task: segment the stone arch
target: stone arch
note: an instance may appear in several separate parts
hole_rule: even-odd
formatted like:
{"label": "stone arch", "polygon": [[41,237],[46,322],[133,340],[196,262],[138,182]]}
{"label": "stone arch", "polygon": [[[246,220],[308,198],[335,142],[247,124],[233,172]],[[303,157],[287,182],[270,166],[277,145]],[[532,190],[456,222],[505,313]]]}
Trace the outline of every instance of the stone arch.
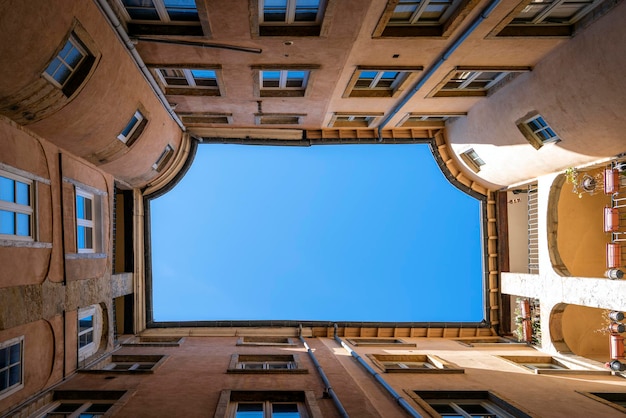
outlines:
{"label": "stone arch", "polygon": [[602,362],[609,360],[609,333],[603,330],[607,327],[606,318],[606,310],[599,308],[595,308],[584,306],[561,303],[554,306],[550,314],[550,321],[549,326],[551,342],[559,353],[573,354]]}

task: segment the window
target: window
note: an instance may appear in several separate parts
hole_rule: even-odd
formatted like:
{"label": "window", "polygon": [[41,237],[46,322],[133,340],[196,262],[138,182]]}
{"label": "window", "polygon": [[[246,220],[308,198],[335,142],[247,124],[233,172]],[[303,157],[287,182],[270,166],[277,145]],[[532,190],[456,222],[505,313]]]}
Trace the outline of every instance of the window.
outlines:
{"label": "window", "polygon": [[473,149],[468,149],[460,154],[461,159],[465,162],[467,166],[475,172],[479,172],[481,168],[485,163],[478,155]]}
{"label": "window", "polygon": [[587,366],[580,365],[572,361],[569,361],[565,358],[557,358],[550,356],[498,356],[506,361],[533,373],[538,374],[610,374],[610,371],[605,369],[592,369]]}
{"label": "window", "polygon": [[95,196],[92,194],[76,188],[76,219],[77,225],[76,229],[77,233],[77,253],[92,253],[96,252],[95,209],[94,204]]}
{"label": "window", "polygon": [[246,336],[241,338],[237,341],[237,345],[244,345],[267,346],[296,346],[295,342],[291,338],[285,337],[256,336],[255,336]]}
{"label": "window", "polygon": [[303,114],[255,114],[255,123],[258,125],[297,125],[301,123],[301,119],[307,115]]}
{"label": "window", "polygon": [[141,336],[143,337],[138,337],[131,341],[120,344],[123,346],[137,346],[160,347],[177,347],[181,345],[185,338],[179,337],[153,337]]}
{"label": "window", "polygon": [[414,347],[417,345],[414,343],[408,343],[403,340],[399,339],[391,338],[349,338],[346,340],[352,344],[352,345],[357,346],[393,346],[410,347]]}
{"label": "window", "polygon": [[212,124],[232,124],[232,113],[223,113],[225,114],[217,113],[178,113],[185,126],[209,125]]}
{"label": "window", "polygon": [[50,405],[46,407],[42,414],[35,415],[38,417],[45,418],[59,418],[63,417],[70,418],[82,418],[103,416],[113,410],[115,403],[125,395],[126,391],[109,391],[97,390],[99,391],[79,390],[74,391],[68,390],[54,391],[53,401]]}
{"label": "window", "polygon": [[455,0],[390,0],[374,32],[372,37],[388,37],[449,36],[454,29],[460,24],[462,20],[472,9],[476,5],[469,1]]}
{"label": "window", "polygon": [[309,77],[309,70],[259,70],[260,88],[260,97],[303,97],[305,93]]}
{"label": "window", "polygon": [[333,116],[329,124],[329,127],[337,127],[360,128],[365,128],[373,126],[384,114],[382,113],[340,113],[338,112],[333,114]]}
{"label": "window", "polygon": [[155,369],[159,367],[165,360],[167,356],[159,355],[112,355],[107,358],[105,362],[100,362],[90,369],[81,370],[81,373],[110,373],[131,374],[154,373]]}
{"label": "window", "polygon": [[501,346],[506,345],[513,347],[526,346],[526,343],[521,343],[516,341],[501,337],[486,337],[482,338],[470,338],[456,339],[455,341],[464,346],[469,347],[492,347],[495,345]]}
{"label": "window", "polygon": [[464,370],[451,363],[447,362],[439,357],[432,355],[400,355],[378,354],[372,354],[367,356],[381,369],[388,373],[464,373]]}
{"label": "window", "polygon": [[158,68],[156,71],[157,75],[164,87],[164,90],[167,95],[191,95],[214,96],[220,96],[220,86],[218,80],[218,74],[219,68],[206,69],[196,68],[198,69],[175,68]]}
{"label": "window", "polygon": [[78,327],[78,338],[79,350],[83,350],[94,344],[94,313],[92,309],[88,311],[83,313],[79,316]]}
{"label": "window", "polygon": [[125,18],[128,22],[128,30],[130,35],[169,35],[204,36],[195,0],[121,0],[122,9]]}
{"label": "window", "polygon": [[530,118],[526,117],[516,123],[517,127],[522,133],[531,145],[537,149],[541,148],[544,144],[560,142],[560,138],[546,122],[541,115],[536,114]]}
{"label": "window", "polygon": [[311,391],[236,391],[224,390],[221,394],[215,415],[216,418],[271,418],[321,418],[322,415],[315,398],[315,394]]}
{"label": "window", "polygon": [[426,127],[439,126],[444,127],[446,121],[452,121],[459,117],[467,115],[464,113],[443,113],[441,114],[408,114],[400,121],[399,126],[404,127]]}
{"label": "window", "polygon": [[147,123],[147,121],[141,111],[137,110],[117,138],[128,146],[131,146],[142,133]]}
{"label": "window", "polygon": [[33,181],[11,173],[0,171],[0,237],[3,238],[22,240],[33,240],[34,236],[33,232],[34,226],[34,186]]}
{"label": "window", "polygon": [[319,36],[321,32],[321,27],[326,4],[325,0],[252,0],[251,10],[258,5],[258,34],[261,36]]}
{"label": "window", "polygon": [[[66,97],[70,97],[86,79],[95,61],[95,57],[80,39],[75,32],[71,32],[67,39],[62,45],[43,72],[42,76],[52,84],[61,90]],[[83,31],[81,27],[74,28]]]}
{"label": "window", "polygon": [[417,71],[421,71],[421,68],[405,69],[394,68],[384,69],[372,69],[359,66],[353,75],[343,96],[344,97],[396,97],[409,82],[416,77]]}
{"label": "window", "polygon": [[157,160],[153,165],[152,168],[158,172],[161,172],[167,164],[173,155],[174,151],[172,146],[168,144],[166,146],[161,154]]}
{"label": "window", "polygon": [[578,1],[566,0],[549,0],[544,2],[536,0],[526,0],[513,10],[496,28],[497,36],[548,36],[552,37],[557,36],[569,37],[573,35],[579,26],[579,22],[602,2],[601,0],[582,0]]}
{"label": "window", "polygon": [[520,72],[528,71],[528,68],[508,69],[479,69],[481,70],[457,67],[441,82],[429,96],[436,97],[478,96],[485,96],[493,92],[494,88],[499,86],[506,80]]}
{"label": "window", "polygon": [[588,397],[604,404],[612,407],[622,412],[622,413],[626,413],[626,393],[614,392],[610,393],[602,392],[579,392]]}
{"label": "window", "polygon": [[519,417],[528,418],[529,416],[517,408],[490,392],[482,391],[415,391],[416,401],[427,410],[435,413],[442,417],[463,417],[470,418],[475,417],[488,418],[512,418]]}
{"label": "window", "polygon": [[301,367],[297,355],[285,355],[281,354],[261,355],[254,355],[234,354],[231,358],[228,373],[305,373],[309,372]]}
{"label": "window", "polygon": [[19,337],[0,343],[0,399],[9,395],[22,388],[24,380],[23,375],[23,351],[24,337]]}

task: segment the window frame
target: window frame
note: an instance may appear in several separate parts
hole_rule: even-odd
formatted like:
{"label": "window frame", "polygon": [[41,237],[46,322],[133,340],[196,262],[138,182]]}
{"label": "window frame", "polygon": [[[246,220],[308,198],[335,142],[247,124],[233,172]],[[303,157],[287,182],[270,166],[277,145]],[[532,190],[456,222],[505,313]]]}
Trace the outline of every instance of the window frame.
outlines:
{"label": "window frame", "polygon": [[[203,96],[219,97],[223,95],[225,90],[222,80],[221,66],[217,65],[194,65],[187,67],[156,66],[152,68],[159,82],[164,93],[169,96],[174,95]],[[215,74],[215,86],[208,86],[198,85],[197,81],[201,78],[196,78],[193,73],[195,71],[213,71]],[[185,79],[186,85],[181,85],[169,84],[166,78],[171,78],[163,73],[166,71],[181,71],[182,75],[177,78]]]}
{"label": "window frame", "polygon": [[[443,79],[426,97],[484,97],[490,95],[521,73],[531,71],[530,67],[467,67],[457,66],[452,69]],[[470,84],[478,79],[483,73],[500,73],[497,77],[487,83],[484,87],[478,88],[469,88]],[[457,73],[470,73],[459,86],[459,88],[445,88],[450,81],[454,80]]]}
{"label": "window frame", "polygon": [[490,412],[496,414],[495,418],[532,418],[529,414],[514,403],[491,391],[482,391],[478,390],[466,391],[451,390],[425,391],[414,390],[407,392],[415,402],[419,405],[433,417],[439,417],[443,416],[433,408],[433,405],[450,405],[454,410],[457,415],[469,418],[473,417],[457,405],[462,402],[480,405]]}
{"label": "window frame", "polygon": [[[451,122],[460,117],[467,116],[467,113],[463,112],[447,112],[445,113],[408,113],[398,122],[397,127],[445,127],[446,122]],[[420,120],[412,120],[418,118]]]}
{"label": "window frame", "polygon": [[297,344],[294,339],[290,337],[276,336],[241,336],[237,341],[236,346],[286,346],[290,347],[297,346]]}
{"label": "window frame", "polygon": [[[255,90],[256,95],[259,97],[305,97],[311,81],[312,67],[300,68],[295,67],[291,68],[268,68],[255,68]],[[279,72],[278,87],[265,87],[263,72]],[[289,81],[289,72],[304,72],[301,85],[296,87],[288,87],[287,85]]]}
{"label": "window frame", "polygon": [[[96,306],[89,306],[78,311],[77,322],[77,348],[78,346],[79,359],[88,357],[96,351],[97,351],[96,337],[97,317]],[[80,321],[91,316],[91,327],[81,330]],[[89,333],[91,331],[91,341],[81,347],[81,336]]]}
{"label": "window frame", "polygon": [[319,5],[317,11],[316,17],[314,21],[295,21],[296,0],[287,0],[287,8],[284,21],[265,21],[265,15],[264,0],[249,0],[250,20],[251,33],[253,37],[276,36],[290,36],[299,37],[312,36],[310,37],[324,36],[327,34],[329,24],[325,18],[326,12],[334,7],[336,0],[319,0]]}
{"label": "window frame", "polygon": [[[24,387],[24,340],[25,340],[24,336],[20,336],[4,341],[0,342],[0,350],[5,350],[19,344],[19,362],[11,364],[8,361],[6,367],[0,369],[0,371],[8,371],[10,367],[19,364],[19,382],[12,385],[8,385],[9,381],[7,380],[7,387],[3,389],[0,386],[0,400],[12,395]],[[10,377],[7,372],[7,379]]]}
{"label": "window frame", "polygon": [[[345,98],[393,98],[398,97],[403,90],[416,78],[419,72],[423,70],[423,67],[379,67],[357,66],[347,85],[342,97]],[[376,76],[373,78],[368,87],[356,86],[361,78],[361,74],[365,72],[376,72]],[[385,72],[394,72],[399,73],[388,87],[380,87],[378,86]],[[369,80],[369,78],[363,78],[363,80]]]}
{"label": "window frame", "polygon": [[174,154],[174,148],[171,144],[167,144],[158,158],[152,166],[152,169],[158,172],[162,172],[172,158]]}
{"label": "window frame", "polygon": [[345,338],[349,343],[354,346],[384,347],[390,346],[395,347],[416,347],[416,343],[410,343],[398,338],[380,338],[374,337],[370,338],[366,337],[355,337],[353,338]]}
{"label": "window frame", "polygon": [[202,17],[206,12],[204,9],[203,2],[194,1],[198,20],[172,20],[163,1],[164,0],[151,0],[159,20],[153,19],[133,19],[122,0],[115,0],[119,13],[126,25],[127,32],[133,36],[167,35],[176,36],[210,36],[208,20]]}
{"label": "window frame", "polygon": [[[438,356],[429,354],[403,354],[399,355],[387,354],[366,354],[375,365],[386,373],[416,373],[439,374],[460,374],[465,373],[463,369],[452,363],[446,361]],[[410,366],[417,363],[422,363],[425,367],[412,367]]]}
{"label": "window frame", "polygon": [[52,401],[36,412],[33,416],[40,418],[45,418],[57,408],[63,404],[67,404],[80,405],[77,409],[71,412],[67,417],[70,418],[77,418],[90,407],[95,404],[103,404],[110,405],[106,412],[100,413],[95,412],[94,416],[113,416],[115,411],[119,408],[119,405],[126,402],[129,397],[129,392],[122,390],[55,390],[52,396]]}
{"label": "window frame", "polygon": [[[119,140],[129,147],[132,146],[143,132],[148,122],[148,120],[144,114],[142,113],[141,109],[137,109],[129,121],[124,128],[117,137]],[[128,130],[127,134],[123,133]],[[133,124],[133,120],[135,121]]]}
{"label": "window frame", "polygon": [[255,125],[299,125],[302,123],[302,119],[308,115],[304,114],[301,114],[267,113],[255,113]]}
{"label": "window frame", "polygon": [[[604,369],[597,369],[589,368],[589,366],[570,361],[566,358],[542,355],[526,356],[505,356],[499,355],[498,357],[505,361],[530,373],[537,374],[562,375],[571,374],[594,375],[610,375],[612,371]],[[556,367],[540,367],[532,365],[547,365],[549,364]]]}
{"label": "window frame", "polygon": [[[37,241],[37,216],[37,203],[36,199],[37,193],[37,181],[11,172],[0,169],[0,177],[13,181],[13,187],[14,201],[17,200],[16,182],[24,184],[28,186],[28,193],[29,205],[24,205],[16,202],[12,202],[4,200],[0,200],[0,210],[13,213],[13,222],[14,234],[4,234],[0,233],[0,239],[20,241]],[[18,213],[29,216],[29,235],[17,235],[17,226],[16,221]]]}
{"label": "window frame", "polygon": [[486,165],[485,161],[483,160],[473,148],[469,148],[458,155],[466,165],[466,166],[476,173],[480,172],[482,166]]}
{"label": "window frame", "polygon": [[[74,32],[71,32],[63,44],[59,51],[57,51],[55,55],[46,67],[42,74],[43,77],[58,88],[62,90],[78,70],[90,54],[86,48],[82,44]],[[65,48],[68,43],[72,44],[72,49],[76,49],[81,55],[81,57],[73,69],[60,54]],[[59,81],[54,75],[61,66],[62,66],[70,70],[68,76],[61,81]],[[48,71],[52,64],[56,60],[60,61],[60,65],[56,67],[55,71],[51,75]]]}
{"label": "window frame", "polygon": [[[100,251],[98,243],[101,238],[97,227],[100,223],[98,221],[99,212],[97,195],[79,187],[75,186],[75,199],[76,241],[76,252],[82,254],[89,253],[96,253]],[[79,196],[83,198],[83,202],[87,199],[91,201],[91,215],[92,219],[87,219],[79,218],[77,205]],[[80,244],[79,234],[80,228],[91,230],[91,246],[81,248],[79,242]],[[83,238],[86,242],[86,237]]]}
{"label": "window frame", "polygon": [[[301,366],[298,354],[233,354],[228,368],[226,373],[247,374],[305,374],[309,371]],[[247,364],[261,365],[261,368],[246,368]],[[287,366],[283,368],[272,368],[271,366],[276,364],[283,364]]]}
{"label": "window frame", "polygon": [[[546,144],[555,144],[561,141],[561,139],[551,126],[546,121],[542,115],[536,112],[532,112],[515,122],[517,127],[526,139],[534,148],[538,150]],[[536,129],[530,124],[540,119],[539,125],[544,125],[537,129]],[[548,132],[549,138],[544,139],[540,132]]]}
{"label": "window frame", "polygon": [[[262,403],[266,406],[265,402],[272,403],[297,403],[301,418],[323,418],[323,416],[317,402],[315,392],[308,390],[223,390],[220,395],[214,418],[232,418],[236,417],[236,413],[237,405],[241,403]],[[266,417],[271,417],[269,413]]]}
{"label": "window frame", "polygon": [[621,405],[620,403],[626,404],[626,392],[597,392],[575,391],[582,395],[594,400],[603,404],[611,407],[623,413],[626,413],[626,406]]}
{"label": "window frame", "polygon": [[[604,0],[595,0],[580,10],[566,22],[545,22],[545,18],[549,18],[549,14],[563,4],[565,0],[556,1],[549,5],[541,12],[529,21],[514,22],[526,8],[530,7],[533,2],[532,0],[523,0],[489,33],[489,37],[563,37],[567,38],[572,36],[578,31],[589,24],[612,7],[612,2]],[[591,13],[595,9],[603,10],[603,12],[597,14]]]}
{"label": "window frame", "polygon": [[400,0],[389,0],[376,26],[372,35],[373,38],[386,37],[425,37],[448,38],[459,26],[478,3],[477,1],[469,0],[452,0],[450,5],[447,9],[436,22],[431,21],[419,20],[425,9],[429,6],[430,0],[414,3],[421,3],[413,13],[409,21],[396,23],[392,21],[396,9],[400,4]]}
{"label": "window frame", "polygon": [[[334,112],[328,124],[328,127],[341,128],[368,128],[376,126],[380,119],[384,116],[384,112]],[[359,118],[367,118],[364,120],[350,120],[351,117],[352,119]],[[341,119],[348,118],[347,121]]]}

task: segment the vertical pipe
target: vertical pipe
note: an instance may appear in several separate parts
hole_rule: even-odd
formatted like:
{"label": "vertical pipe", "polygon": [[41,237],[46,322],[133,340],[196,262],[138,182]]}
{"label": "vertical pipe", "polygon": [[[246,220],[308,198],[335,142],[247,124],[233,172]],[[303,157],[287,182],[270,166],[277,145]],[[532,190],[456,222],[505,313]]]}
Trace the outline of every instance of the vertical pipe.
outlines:
{"label": "vertical pipe", "polygon": [[337,324],[334,324],[334,338],[336,342],[349,352],[366,371],[371,374],[374,378],[394,399],[405,411],[415,418],[424,418],[418,412],[414,410],[412,406],[393,389],[384,379],[363,360],[361,356],[349,347],[337,334]]}
{"label": "vertical pipe", "polygon": [[338,397],[335,392],[332,388],[328,379],[313,352],[302,336],[302,327],[300,324],[299,331],[299,338],[302,343],[306,349],[320,376],[325,386],[325,393],[327,393],[333,401],[338,410],[341,417],[346,418],[350,418],[347,412],[341,403]]}

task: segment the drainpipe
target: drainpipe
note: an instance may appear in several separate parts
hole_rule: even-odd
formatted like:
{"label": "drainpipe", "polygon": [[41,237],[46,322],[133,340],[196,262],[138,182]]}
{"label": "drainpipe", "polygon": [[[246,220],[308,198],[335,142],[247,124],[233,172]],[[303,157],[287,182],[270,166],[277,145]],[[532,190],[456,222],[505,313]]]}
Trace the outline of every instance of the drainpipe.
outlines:
{"label": "drainpipe", "polygon": [[302,336],[302,324],[299,327],[299,338],[302,343],[306,349],[320,376],[325,386],[324,398],[325,397],[329,396],[333,401],[338,410],[341,417],[344,418],[349,418],[348,414],[344,408],[336,394],[332,388],[329,381],[322,368],[311,349]]}
{"label": "drainpipe", "polygon": [[499,4],[500,0],[492,0],[479,15],[475,19],[471,25],[461,33],[459,37],[447,48],[436,63],[431,66],[417,83],[403,98],[398,104],[396,104],[389,114],[383,118],[378,127],[378,142],[383,142],[382,131],[384,127],[391,119],[416,93],[430,78],[439,68],[479,25],[482,21],[486,19],[496,6]]}
{"label": "drainpipe", "polygon": [[415,418],[424,418],[418,412],[414,410],[412,406],[393,389],[374,369],[365,362],[361,356],[350,348],[337,334],[338,325],[334,323],[334,340],[345,349],[357,360],[359,364],[365,368],[367,372],[371,374],[374,378],[394,399],[408,414]]}
{"label": "drainpipe", "polygon": [[135,48],[135,44],[130,40],[118,18],[107,2],[107,0],[94,0],[100,8],[123,42],[137,65],[161,102],[174,121],[179,125],[183,132],[186,130],[184,125],[169,104],[165,96],[158,85]]}

